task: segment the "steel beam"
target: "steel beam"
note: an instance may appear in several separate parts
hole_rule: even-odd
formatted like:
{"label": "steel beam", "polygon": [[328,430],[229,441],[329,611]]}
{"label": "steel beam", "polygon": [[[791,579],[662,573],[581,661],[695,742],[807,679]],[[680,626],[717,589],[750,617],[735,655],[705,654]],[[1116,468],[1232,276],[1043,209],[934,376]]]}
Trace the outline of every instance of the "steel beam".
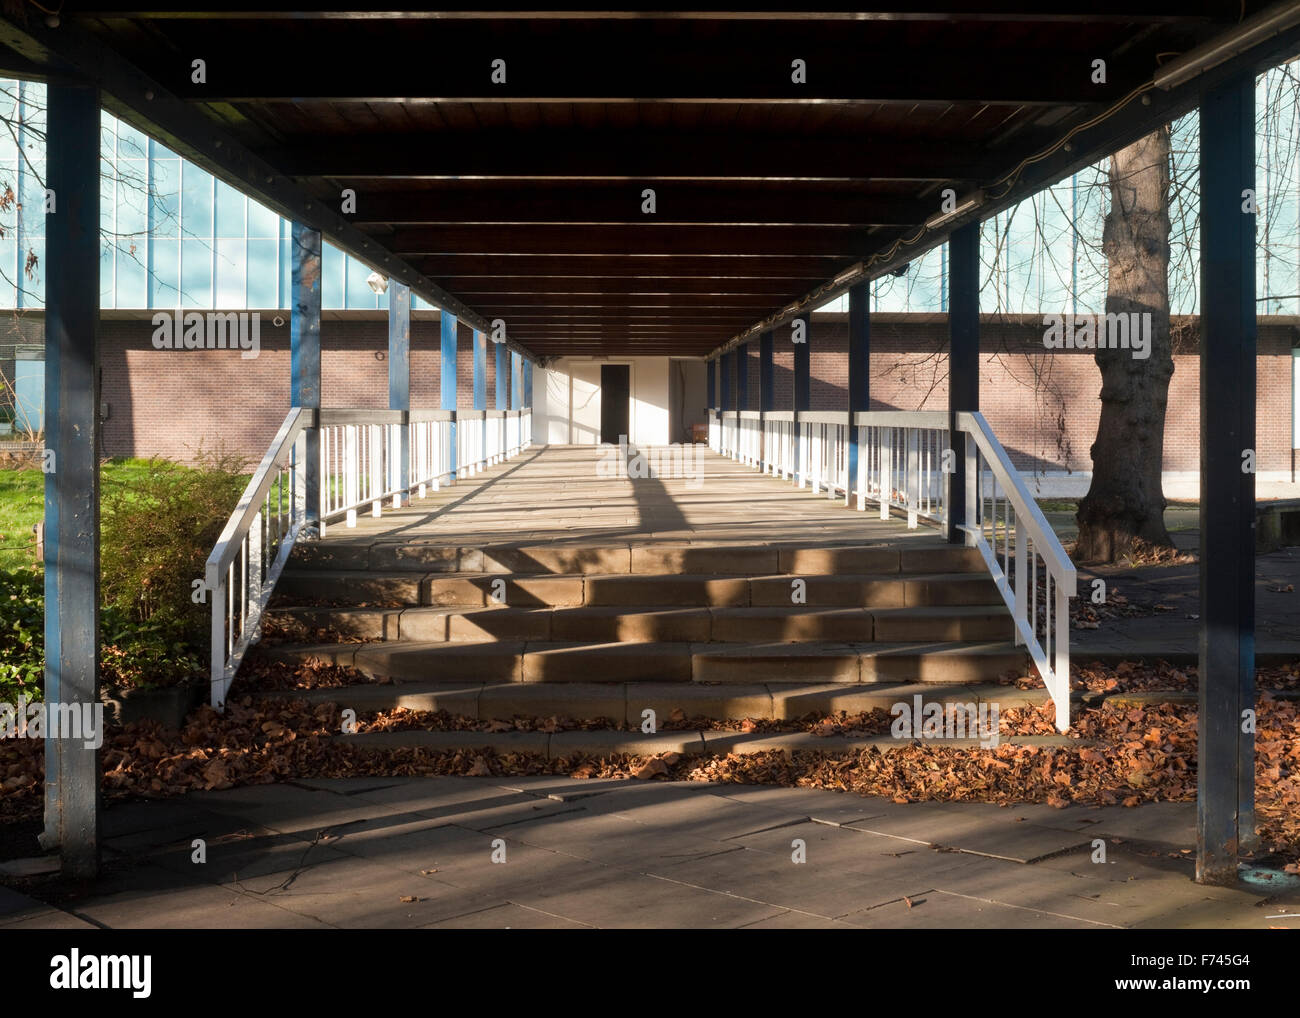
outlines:
{"label": "steel beam", "polygon": [[[322,264],[320,231],[295,222],[291,230],[291,406],[315,409],[321,408],[321,348]],[[319,529],[321,500],[320,453],[320,429],[312,426],[305,433],[305,462],[303,466],[306,527]]]}
{"label": "steel beam", "polygon": [[[411,294],[409,286],[392,279],[389,287],[388,348],[389,392],[389,409],[410,411],[410,382]],[[408,505],[410,482],[410,429],[402,425],[400,429],[399,462],[396,467],[401,505]]]}
{"label": "steel beam", "polygon": [[1254,727],[1247,712],[1254,712],[1255,491],[1256,347],[1255,215],[1245,204],[1255,192],[1255,78],[1246,74],[1208,93],[1201,109],[1201,363],[1200,592],[1197,882],[1224,885],[1237,883],[1239,850],[1254,847]]}
{"label": "steel beam", "polygon": [[96,88],[51,83],[47,98],[48,184],[55,205],[46,215],[46,304],[44,544],[45,640],[44,702],[46,707],[45,827],[41,840],[46,849],[59,848],[63,873],[74,878],[95,878],[99,868],[100,770],[96,740],[86,731],[50,730],[53,717],[68,718],[58,707],[72,708],[83,722],[90,721],[102,741],[102,705],[99,699],[99,474],[98,371],[100,211],[100,95]]}
{"label": "steel beam", "polygon": [[965,543],[966,538],[961,528],[966,524],[966,497],[965,442],[956,425],[958,412],[979,410],[979,223],[961,226],[951,234],[948,247],[950,288],[949,299],[949,431],[955,469],[946,475],[948,482],[947,510],[948,518],[948,540],[952,543]]}

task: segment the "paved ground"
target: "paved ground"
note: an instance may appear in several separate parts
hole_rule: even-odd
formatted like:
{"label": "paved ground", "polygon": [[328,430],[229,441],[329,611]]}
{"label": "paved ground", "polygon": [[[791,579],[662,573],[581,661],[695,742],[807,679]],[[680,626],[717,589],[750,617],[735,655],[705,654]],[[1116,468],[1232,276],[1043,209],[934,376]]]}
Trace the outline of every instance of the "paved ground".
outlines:
{"label": "paved ground", "polygon": [[361,515],[353,529],[336,523],[327,530],[326,542],[398,541],[474,546],[503,543],[743,542],[748,544],[799,543],[875,543],[898,540],[938,543],[938,531],[925,526],[909,531],[901,520],[880,521],[878,512],[846,510],[842,495],[837,501],[767,475],[698,446],[652,447],[645,451],[658,476],[630,478],[619,472],[616,447],[572,446],[535,447],[475,477],[462,480],[400,510],[385,510],[380,520]]}
{"label": "paved ground", "polygon": [[[0,930],[44,928],[341,927],[726,927],[925,928],[1300,927],[1300,887],[1270,886],[1268,891],[1202,887],[1192,882],[1193,805],[1165,803],[1133,810],[895,803],[821,790],[542,778],[351,779],[253,787],[115,807],[104,816],[108,873],[91,894],[51,907],[0,888]],[[192,862],[194,838],[207,841],[207,863]],[[1106,842],[1106,862],[1092,862],[1095,839]]]}

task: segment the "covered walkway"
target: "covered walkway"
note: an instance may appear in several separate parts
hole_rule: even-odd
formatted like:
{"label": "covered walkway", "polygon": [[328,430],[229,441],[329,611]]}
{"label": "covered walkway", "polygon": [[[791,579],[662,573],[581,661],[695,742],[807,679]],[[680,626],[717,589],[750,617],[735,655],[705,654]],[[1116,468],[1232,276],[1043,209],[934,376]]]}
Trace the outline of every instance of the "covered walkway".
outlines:
{"label": "covered walkway", "polygon": [[[749,545],[881,544],[940,545],[945,542],[939,530],[923,526],[909,531],[904,520],[881,521],[877,514],[846,509],[844,502],[756,472],[751,468],[699,445],[632,449],[631,468],[615,446],[534,446],[513,459],[414,499],[408,508],[384,511],[379,519],[359,514],[356,527],[329,526],[321,551],[340,545],[407,542],[488,545],[511,543],[743,543]],[[641,476],[641,462],[658,476]]]}

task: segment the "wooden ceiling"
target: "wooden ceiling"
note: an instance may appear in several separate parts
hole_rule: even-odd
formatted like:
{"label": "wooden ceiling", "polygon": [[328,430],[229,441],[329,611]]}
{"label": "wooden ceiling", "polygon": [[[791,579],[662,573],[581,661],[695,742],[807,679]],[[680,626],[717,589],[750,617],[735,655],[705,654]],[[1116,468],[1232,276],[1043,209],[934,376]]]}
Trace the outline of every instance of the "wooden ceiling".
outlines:
{"label": "wooden ceiling", "polygon": [[[1061,140],[1149,82],[1159,65],[1225,32],[1266,5],[1248,0],[1082,0],[977,2],[931,0],[924,14],[883,8],[865,12],[410,12],[377,10],[199,12],[67,3],[55,28],[34,7],[10,10],[0,42],[11,47],[10,71],[83,73],[103,86],[109,107],[272,205],[337,235],[344,247],[399,277],[413,273],[469,320],[505,319],[511,339],[536,355],[704,354],[781,313],[851,267],[868,260],[871,277],[898,267],[943,238],[921,225],[939,210],[942,190],[989,193],[979,217],[1065,175],[1196,103],[1192,90],[1149,89],[1061,147]],[[1296,43],[1286,36],[1253,54],[1260,61]],[[356,192],[355,213],[340,208],[345,188]],[[193,81],[193,60],[205,61],[205,80]],[[806,68],[806,82],[792,81],[796,59]],[[1096,60],[1105,60],[1105,82],[1095,81]],[[646,190],[654,191],[654,213],[644,211]]]}

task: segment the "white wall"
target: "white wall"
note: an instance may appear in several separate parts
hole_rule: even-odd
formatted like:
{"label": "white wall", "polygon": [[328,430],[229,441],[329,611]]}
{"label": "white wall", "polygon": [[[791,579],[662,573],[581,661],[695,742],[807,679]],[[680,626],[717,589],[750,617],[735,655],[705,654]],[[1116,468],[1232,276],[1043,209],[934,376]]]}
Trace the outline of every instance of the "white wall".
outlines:
{"label": "white wall", "polygon": [[535,442],[550,444],[598,444],[600,435],[600,368],[602,364],[628,364],[630,368],[631,404],[629,410],[630,442],[640,445],[660,445],[669,443],[669,363],[667,357],[561,358],[546,369],[534,368],[534,408],[533,433]]}

